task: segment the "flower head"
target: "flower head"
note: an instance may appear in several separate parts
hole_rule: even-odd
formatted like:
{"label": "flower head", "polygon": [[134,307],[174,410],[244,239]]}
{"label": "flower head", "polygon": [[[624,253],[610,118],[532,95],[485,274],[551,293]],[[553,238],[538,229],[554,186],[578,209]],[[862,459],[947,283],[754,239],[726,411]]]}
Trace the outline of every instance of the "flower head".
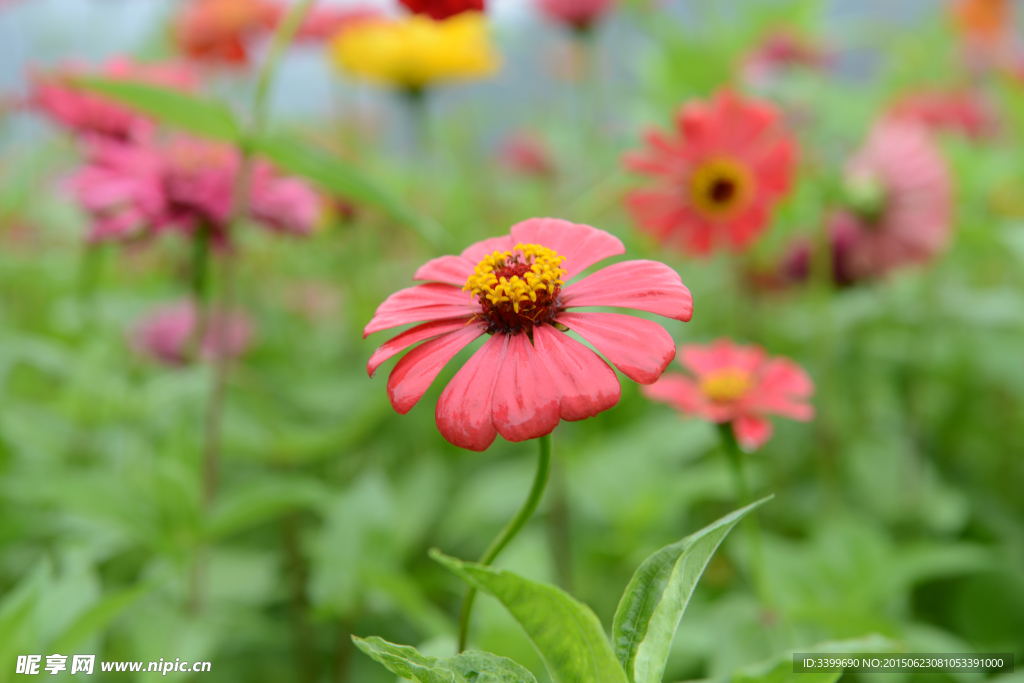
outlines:
{"label": "flower head", "polygon": [[510,136],[503,141],[499,149],[498,158],[501,164],[511,170],[524,175],[541,176],[549,176],[554,173],[555,167],[548,148],[541,139],[526,132],[519,132]]}
{"label": "flower head", "polygon": [[805,37],[791,31],[779,28],[765,35],[743,61],[742,70],[745,81],[754,84],[765,83],[781,72],[796,68],[821,69],[829,64],[829,56],[822,48]]}
{"label": "flower head", "polygon": [[627,206],[640,227],[663,243],[677,245],[690,254],[705,255],[722,246],[737,252],[749,246],[769,223],[773,207],[789,189],[796,162],[796,142],[782,129],[778,112],[766,103],[742,99],[724,90],[709,103],[697,102],[684,106],[676,119],[678,135],[668,135],[656,130],[646,133],[647,149],[626,156],[626,167],[655,179],[652,187],[632,191],[627,198]]}
{"label": "flower head", "polygon": [[847,236],[843,267],[855,279],[879,276],[897,267],[924,262],[938,254],[948,242],[952,227],[952,195],[950,174],[946,163],[928,133],[922,127],[895,121],[883,121],[874,128],[865,145],[848,164],[844,186],[847,197],[847,208],[837,212],[830,219],[830,232]]}
{"label": "flower head", "polygon": [[366,6],[343,7],[314,5],[305,18],[298,30],[295,37],[296,41],[315,42],[323,42],[334,38],[342,32],[361,22],[372,21],[381,19],[381,12],[372,7]]}
{"label": "flower head", "polygon": [[191,353],[190,345],[198,341],[198,351],[204,359],[211,360],[220,355],[219,350],[224,350],[229,357],[239,356],[249,347],[252,336],[252,325],[249,319],[239,311],[228,315],[214,314],[206,323],[202,341],[196,339],[198,318],[196,307],[192,301],[183,301],[156,309],[138,322],[130,331],[129,338],[131,346],[139,353],[167,365],[180,365],[187,362]]}
{"label": "flower head", "polygon": [[412,13],[425,15],[437,21],[441,21],[465,12],[483,12],[485,8],[485,0],[400,0],[402,5],[406,7]]}
{"label": "flower head", "polygon": [[179,49],[189,58],[203,62],[236,65],[247,65],[249,58],[249,45],[253,40],[269,35],[280,18],[283,9],[276,3],[265,0],[190,0],[176,19],[174,36]]}
{"label": "flower head", "polygon": [[907,95],[895,103],[890,109],[887,116],[892,119],[918,124],[934,132],[949,132],[959,134],[977,140],[992,137],[997,128],[994,112],[981,97],[968,91],[925,91]]}
{"label": "flower head", "polygon": [[776,415],[807,422],[814,416],[814,408],[807,402],[814,392],[813,382],[801,367],[786,357],[769,358],[759,346],[740,346],[727,339],[720,339],[708,345],[685,345],[679,348],[679,362],[693,375],[667,374],[650,386],[641,387],[642,392],[650,399],[667,403],[684,413],[717,423],[731,423],[737,440],[745,450],[756,450],[770,438],[773,428],[765,416]]}
{"label": "flower head", "polygon": [[500,61],[490,40],[485,17],[475,13],[465,13],[444,21],[435,21],[419,14],[389,21],[364,22],[352,27],[335,38],[331,46],[331,55],[334,63],[340,68],[358,76],[381,83],[416,91],[438,82],[482,78],[490,75],[498,69]]}
{"label": "flower head", "polygon": [[[88,146],[87,164],[70,179],[70,189],[94,220],[90,240],[122,239],[171,230],[191,232],[202,226],[211,230],[215,241],[226,242],[233,189],[240,165],[240,156],[236,150],[225,145],[180,137],[163,143],[153,142],[129,144],[95,139]],[[253,169],[248,217],[274,230],[304,235],[311,231],[319,215],[320,201],[318,195],[303,182],[280,175],[265,162],[258,162]]]}
{"label": "flower head", "polygon": [[[54,121],[78,134],[95,135],[122,140],[139,137],[150,132],[153,126],[148,119],[125,107],[102,96],[85,91],[73,84],[73,78],[88,74],[87,70],[74,66],[66,66],[50,72],[36,72],[31,74],[32,91],[29,98],[30,105],[44,113]],[[98,75],[109,79],[139,81],[184,90],[192,90],[196,84],[195,76],[189,69],[177,64],[138,64],[127,58],[119,57],[110,60],[98,69]]]}
{"label": "flower head", "polygon": [[650,261],[630,261],[614,264],[573,282],[574,278],[599,261],[626,252],[618,238],[592,227],[552,218],[535,218],[514,225],[509,234],[473,244],[459,255],[434,258],[418,270],[413,279],[430,282],[398,291],[381,304],[363,335],[416,322],[422,323],[389,340],[372,355],[367,368],[371,376],[385,360],[423,341],[399,361],[389,376],[388,393],[394,409],[404,415],[417,403],[446,363],[479,336],[490,337],[459,371],[441,394],[435,413],[439,430],[450,443],[475,451],[487,449],[498,433],[511,442],[547,435],[562,421],[588,418],[616,405],[621,391],[615,372],[598,355],[563,332],[571,329],[593,345],[609,362],[634,381],[647,384],[655,382],[675,355],[674,341],[660,325],[645,319],[615,313],[570,311],[578,307],[605,306],[639,309],[686,322],[692,316],[692,298],[676,273],[665,265]]}
{"label": "flower head", "polygon": [[551,20],[565,25],[577,31],[584,32],[588,30],[613,7],[615,0],[538,0],[538,6],[542,13]]}

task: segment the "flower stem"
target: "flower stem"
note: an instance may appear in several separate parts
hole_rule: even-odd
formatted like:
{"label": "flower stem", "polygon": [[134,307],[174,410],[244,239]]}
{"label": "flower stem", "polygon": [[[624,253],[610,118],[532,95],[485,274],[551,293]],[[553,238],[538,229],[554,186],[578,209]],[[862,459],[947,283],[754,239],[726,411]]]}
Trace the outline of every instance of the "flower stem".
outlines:
{"label": "flower stem", "polygon": [[[480,558],[479,563],[483,565],[490,565],[532,516],[538,505],[545,489],[550,472],[551,458],[551,434],[539,438],[539,454],[538,465],[533,484],[528,497],[516,515],[502,530]],[[459,623],[458,652],[464,651],[467,643],[470,616],[476,593],[474,587],[467,590],[462,606]]]}
{"label": "flower stem", "polygon": [[[771,608],[771,603],[765,573],[761,532],[756,511],[746,517],[743,523],[747,536],[751,577],[759,600],[765,608]],[[745,456],[736,439],[731,422],[718,423],[719,432],[723,450],[729,461],[734,475],[738,506],[745,506],[752,501],[745,471]]]}

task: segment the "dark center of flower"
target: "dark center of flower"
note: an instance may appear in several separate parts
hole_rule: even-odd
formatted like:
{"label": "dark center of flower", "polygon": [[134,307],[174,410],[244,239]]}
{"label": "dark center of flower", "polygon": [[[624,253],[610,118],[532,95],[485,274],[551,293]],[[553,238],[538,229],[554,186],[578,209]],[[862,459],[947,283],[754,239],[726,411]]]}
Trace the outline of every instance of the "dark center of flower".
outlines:
{"label": "dark center of flower", "polygon": [[531,331],[534,325],[551,321],[559,308],[559,295],[566,272],[560,265],[565,260],[553,250],[534,244],[519,244],[511,251],[493,253],[483,258],[467,281],[463,291],[473,292],[481,309],[481,317],[487,322],[487,331],[492,334],[500,332],[509,334],[522,330]]}
{"label": "dark center of flower", "polygon": [[746,167],[731,159],[718,158],[706,162],[697,168],[692,175],[689,182],[689,194],[694,208],[711,217],[719,217],[732,213],[746,206],[752,194],[753,184],[752,176]]}

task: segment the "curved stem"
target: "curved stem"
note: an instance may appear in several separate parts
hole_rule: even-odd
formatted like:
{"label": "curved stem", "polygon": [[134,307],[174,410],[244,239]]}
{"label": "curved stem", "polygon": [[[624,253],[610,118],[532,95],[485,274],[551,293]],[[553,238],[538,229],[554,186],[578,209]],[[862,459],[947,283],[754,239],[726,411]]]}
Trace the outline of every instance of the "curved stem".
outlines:
{"label": "curved stem", "polygon": [[[761,532],[756,511],[743,521],[750,549],[749,556],[751,576],[758,598],[764,607],[771,607],[764,566]],[[718,426],[723,449],[732,467],[737,494],[737,505],[744,506],[751,502],[750,488],[747,482],[744,463],[745,455],[739,446],[734,433],[732,423],[720,423]]]}
{"label": "curved stem", "polygon": [[[528,497],[516,515],[503,529],[480,558],[479,563],[483,565],[490,565],[508,544],[513,539],[532,516],[538,505],[545,489],[550,472],[551,454],[551,434],[539,438],[539,454],[538,465],[533,484]],[[458,652],[461,653],[465,648],[467,641],[470,616],[476,593],[475,588],[469,588],[463,601],[459,624]]]}

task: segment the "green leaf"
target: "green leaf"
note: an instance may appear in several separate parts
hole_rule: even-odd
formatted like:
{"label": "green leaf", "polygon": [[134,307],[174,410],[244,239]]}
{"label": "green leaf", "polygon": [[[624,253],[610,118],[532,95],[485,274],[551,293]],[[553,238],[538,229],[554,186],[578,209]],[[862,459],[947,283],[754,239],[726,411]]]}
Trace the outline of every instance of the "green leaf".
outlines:
{"label": "green leaf", "polygon": [[363,639],[353,636],[353,641],[358,648],[392,672],[404,678],[422,683],[536,683],[535,677],[526,669],[509,659],[485,652],[468,651],[449,659],[441,659],[425,656],[413,647],[396,645],[377,637]]}
{"label": "green leaf", "polygon": [[711,557],[722,541],[743,516],[772,498],[770,496],[738,510],[674,544],[662,548],[644,561],[633,576],[618,606],[613,623],[613,639],[616,655],[630,683],[660,683],[677,628],[698,581]]}
{"label": "green leaf", "polygon": [[727,676],[716,679],[715,683],[835,683],[842,675],[843,671],[817,671],[794,673],[793,652],[834,653],[865,653],[898,652],[905,649],[901,644],[879,635],[870,635],[862,638],[829,642],[784,653],[763,662],[739,670]]}
{"label": "green leaf", "polygon": [[278,134],[255,141],[254,150],[271,161],[282,170],[308,178],[324,188],[344,198],[370,205],[382,210],[393,219],[411,228],[435,248],[444,249],[447,236],[436,222],[413,211],[383,186],[373,181],[351,164],[326,150],[308,143],[298,137]]}
{"label": "green leaf", "polygon": [[241,140],[241,131],[231,112],[225,104],[175,90],[144,83],[88,77],[81,77],[74,80],[75,85],[114,100],[169,126],[206,138],[238,144]]}
{"label": "green leaf", "polygon": [[87,638],[103,630],[139,600],[153,590],[158,585],[153,582],[147,582],[112,593],[104,597],[76,620],[49,646],[48,650],[54,652],[70,651],[82,644]]}
{"label": "green leaf", "polygon": [[326,489],[316,480],[300,478],[284,478],[279,476],[255,482],[230,492],[223,496],[212,512],[206,530],[206,537],[210,539],[222,538],[257,524],[263,523],[295,510],[320,506],[327,497]]}
{"label": "green leaf", "polygon": [[445,566],[476,588],[497,598],[524,629],[542,657],[555,683],[626,683],[626,677],[618,663],[600,622],[591,609],[555,586],[531,581],[511,572],[451,558],[433,549],[430,556]]}

